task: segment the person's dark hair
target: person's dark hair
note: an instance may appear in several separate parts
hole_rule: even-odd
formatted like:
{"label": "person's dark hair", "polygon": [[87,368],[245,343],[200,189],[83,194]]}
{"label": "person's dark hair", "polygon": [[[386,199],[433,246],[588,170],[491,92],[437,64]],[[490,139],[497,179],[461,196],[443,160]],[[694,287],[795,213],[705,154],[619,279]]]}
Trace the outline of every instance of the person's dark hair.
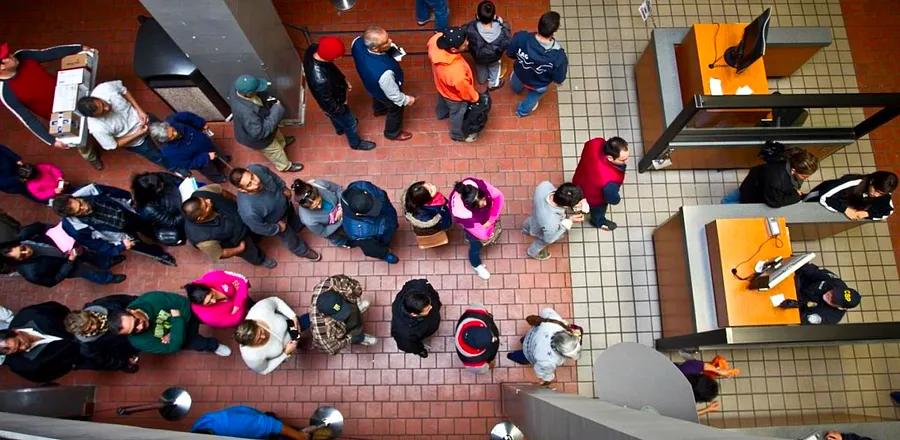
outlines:
{"label": "person's dark hair", "polygon": [[248,319],[246,319],[237,326],[233,337],[236,342],[241,345],[246,346],[252,345],[255,339],[258,327],[256,321]]}
{"label": "person's dark hair", "polygon": [[90,96],[86,96],[81,98],[77,101],[76,110],[82,115],[86,117],[91,117],[95,115],[98,111],[100,107],[99,101],[95,98]]}
{"label": "person's dark hair", "polygon": [[880,192],[888,194],[892,194],[898,185],[898,177],[895,173],[887,171],[876,171],[876,172],[869,174],[866,179],[868,186],[871,187]]}
{"label": "person's dark hair", "polygon": [[703,374],[693,375],[694,374],[686,376],[691,385],[692,390],[694,394],[695,402],[711,402],[719,395],[719,384],[714,380]]}
{"label": "person's dark hair", "polygon": [[122,329],[122,325],[121,318],[129,313],[125,310],[117,309],[109,309],[107,316],[107,321],[109,329],[108,331],[110,334],[119,335]]}
{"label": "person's dark hair", "polygon": [[464,206],[469,209],[477,209],[476,202],[487,197],[477,186],[471,185],[461,182],[456,182],[454,185],[454,191],[460,194]]}
{"label": "person's dark hair", "polygon": [[182,203],[181,208],[184,215],[186,219],[193,222],[197,221],[201,214],[201,203],[199,197],[193,196],[188,199]]}
{"label": "person's dark hair", "polygon": [[210,293],[211,289],[208,287],[200,284],[194,283],[188,283],[183,286],[186,292],[186,294],[191,303],[198,304],[202,305],[206,296]]}
{"label": "person's dark hair", "polygon": [[819,160],[816,156],[801,148],[789,148],[784,151],[784,157],[794,171],[799,174],[808,175],[815,173],[818,170]]}
{"label": "person's dark hair", "polygon": [[477,17],[478,21],[484,24],[488,24],[492,22],[496,15],[496,9],[495,4],[489,0],[485,0],[480,2],[477,8]]}
{"label": "person's dark hair", "polygon": [[308,208],[312,201],[318,197],[318,190],[311,184],[300,179],[295,179],[292,184],[291,188],[294,194],[294,198],[301,207]]}
{"label": "person's dark hair", "polygon": [[[0,330],[0,341],[4,341],[9,338],[15,337],[17,335],[17,331],[13,329],[2,329],[4,330]],[[6,349],[2,349],[1,351],[0,349],[0,354],[2,354],[6,353]]]}
{"label": "person's dark hair", "polygon": [[20,262],[7,255],[15,248],[22,244],[18,241],[10,241],[0,244],[0,263],[5,266],[10,267],[16,266]]}
{"label": "person's dark hair", "polygon": [[74,214],[70,209],[69,201],[75,197],[67,194],[61,194],[53,197],[50,201],[53,210],[58,216],[62,217],[66,217],[70,216]]}
{"label": "person's dark hair", "polygon": [[413,313],[418,314],[422,312],[427,306],[431,305],[431,300],[424,292],[412,292],[404,297],[403,306],[407,313]]}
{"label": "person's dark hair", "polygon": [[164,191],[164,182],[159,173],[149,172],[136,174],[132,179],[131,190],[136,207],[140,209],[149,203],[158,200]]}
{"label": "person's dark hair", "polygon": [[243,174],[250,171],[244,168],[237,167],[232,169],[232,170],[229,174],[229,179],[230,183],[236,187],[240,188],[240,184]]}
{"label": "person's dark hair", "polygon": [[557,206],[573,207],[579,203],[584,197],[584,193],[579,187],[572,183],[566,182],[559,186],[555,191],[553,195],[553,201]]}
{"label": "person's dark hair", "polygon": [[618,159],[622,151],[628,149],[628,144],[622,137],[615,136],[606,140],[604,147],[604,155],[610,156],[614,159]]}
{"label": "person's dark hair", "polygon": [[540,17],[538,25],[538,34],[545,38],[550,38],[560,28],[560,14],[554,11],[550,11],[545,13]]}
{"label": "person's dark hair", "polygon": [[25,163],[16,166],[16,174],[18,178],[22,181],[27,181],[31,179],[35,176],[35,168],[32,164]]}
{"label": "person's dark hair", "polygon": [[428,190],[424,185],[426,181],[418,181],[409,186],[405,195],[405,207],[406,212],[415,213],[420,208],[432,200],[432,196]]}

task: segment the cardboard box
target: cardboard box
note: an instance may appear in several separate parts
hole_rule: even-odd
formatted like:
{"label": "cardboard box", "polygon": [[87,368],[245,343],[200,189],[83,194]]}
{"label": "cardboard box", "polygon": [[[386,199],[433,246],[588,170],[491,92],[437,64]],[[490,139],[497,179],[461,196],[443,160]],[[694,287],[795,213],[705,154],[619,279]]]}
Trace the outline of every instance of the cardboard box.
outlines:
{"label": "cardboard box", "polygon": [[56,85],[77,84],[90,84],[90,70],[83,68],[75,68],[77,69],[62,70],[57,73],[57,80]]}
{"label": "cardboard box", "polygon": [[55,87],[55,89],[52,110],[53,113],[69,111],[75,110],[78,99],[88,94],[86,86],[81,84],[64,84]]}
{"label": "cardboard box", "polygon": [[80,68],[85,68],[89,70],[91,69],[91,64],[92,57],[87,51],[63,57],[61,61],[61,70],[75,69]]}
{"label": "cardboard box", "polygon": [[79,133],[80,124],[82,123],[81,116],[72,111],[52,113],[49,125],[49,131],[51,135],[57,138],[61,138],[71,136],[77,136]]}

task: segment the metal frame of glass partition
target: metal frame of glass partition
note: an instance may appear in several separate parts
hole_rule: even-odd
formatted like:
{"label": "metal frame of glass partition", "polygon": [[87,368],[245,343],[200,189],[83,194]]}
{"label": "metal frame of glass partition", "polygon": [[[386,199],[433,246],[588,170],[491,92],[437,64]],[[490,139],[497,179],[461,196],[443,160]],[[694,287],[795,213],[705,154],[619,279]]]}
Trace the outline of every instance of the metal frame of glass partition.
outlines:
{"label": "metal frame of glass partition", "polygon": [[[847,93],[843,94],[783,94],[761,95],[694,95],[643,156],[638,165],[638,171],[643,172],[664,167],[658,164],[670,158],[672,153],[679,148],[719,148],[761,146],[768,141],[775,141],[794,146],[813,145],[830,147],[828,154],[863,137],[900,114],[900,93]],[[855,126],[841,127],[727,127],[693,128],[687,126],[701,111],[740,111],[775,108],[793,109],[828,108],[879,108],[876,112]],[[744,166],[699,166],[695,168],[744,168]]]}

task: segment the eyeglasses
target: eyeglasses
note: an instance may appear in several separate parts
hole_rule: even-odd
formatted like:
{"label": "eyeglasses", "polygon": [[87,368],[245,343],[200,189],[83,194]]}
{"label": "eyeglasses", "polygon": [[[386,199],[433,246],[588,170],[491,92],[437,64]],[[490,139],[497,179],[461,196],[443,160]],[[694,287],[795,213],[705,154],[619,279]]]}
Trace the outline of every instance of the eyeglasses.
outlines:
{"label": "eyeglasses", "polygon": [[315,190],[311,188],[307,188],[302,194],[297,194],[296,197],[300,205],[305,207],[313,204],[313,203],[319,195]]}

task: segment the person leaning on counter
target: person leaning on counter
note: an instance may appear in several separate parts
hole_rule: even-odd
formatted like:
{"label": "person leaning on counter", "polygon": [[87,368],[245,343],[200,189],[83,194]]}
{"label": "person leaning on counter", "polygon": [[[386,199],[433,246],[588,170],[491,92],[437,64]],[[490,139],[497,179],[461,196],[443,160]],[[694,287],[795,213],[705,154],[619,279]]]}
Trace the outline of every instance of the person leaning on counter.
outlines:
{"label": "person leaning on counter", "polygon": [[786,299],[778,306],[782,308],[800,308],[801,324],[838,324],[848,309],[858,307],[861,298],[859,293],[854,289],[848,287],[844,281],[831,271],[820,268],[813,264],[808,263],[795,272],[795,283],[798,300]]}

